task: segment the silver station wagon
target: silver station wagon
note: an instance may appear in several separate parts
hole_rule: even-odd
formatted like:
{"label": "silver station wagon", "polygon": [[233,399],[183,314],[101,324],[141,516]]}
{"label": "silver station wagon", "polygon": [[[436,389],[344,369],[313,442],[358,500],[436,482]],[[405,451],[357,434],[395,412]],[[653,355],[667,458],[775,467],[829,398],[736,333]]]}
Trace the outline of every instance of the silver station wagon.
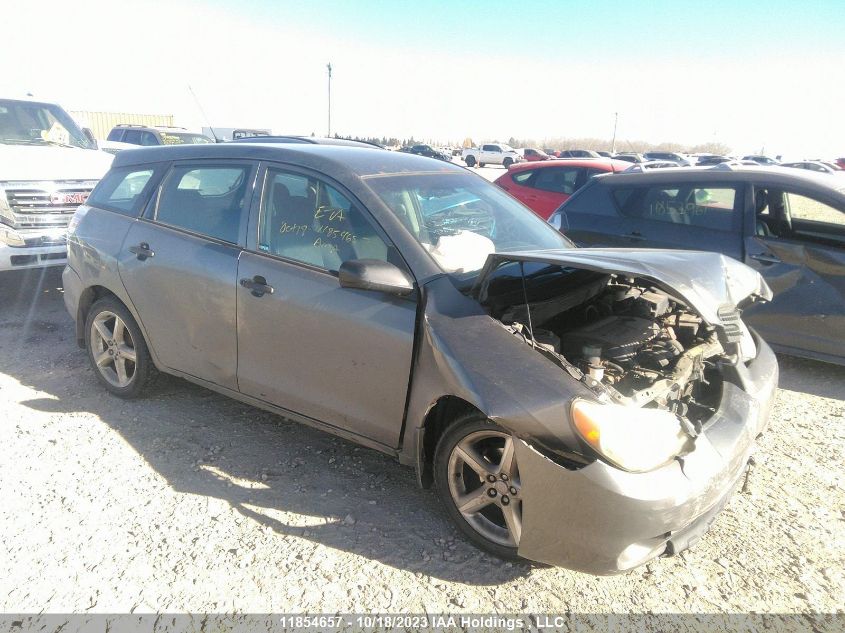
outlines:
{"label": "silver station wagon", "polygon": [[112,167],[71,221],[64,298],[100,383],[118,397],[137,397],[158,372],[165,372],[391,455],[416,470],[420,486],[434,486],[448,514],[470,541],[502,558],[540,561],[597,574],[617,573],[690,546],[706,531],[742,476],[757,435],[765,429],[779,370],[770,348],[740,319],[743,306],[772,296],[759,275],[742,264],[715,253],[625,249],[580,249],[504,192],[460,166],[418,156],[351,146],[234,143],[140,149],[118,154]]}

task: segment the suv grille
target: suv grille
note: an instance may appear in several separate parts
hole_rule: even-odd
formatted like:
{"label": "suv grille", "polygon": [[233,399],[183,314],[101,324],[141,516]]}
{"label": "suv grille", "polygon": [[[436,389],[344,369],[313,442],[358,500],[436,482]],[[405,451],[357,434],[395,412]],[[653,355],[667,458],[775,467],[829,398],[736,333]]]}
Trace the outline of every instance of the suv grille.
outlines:
{"label": "suv grille", "polygon": [[77,207],[86,201],[97,181],[78,180],[80,181],[68,181],[27,183],[23,182],[1,183],[5,192],[7,202],[14,215],[15,228],[66,227]]}

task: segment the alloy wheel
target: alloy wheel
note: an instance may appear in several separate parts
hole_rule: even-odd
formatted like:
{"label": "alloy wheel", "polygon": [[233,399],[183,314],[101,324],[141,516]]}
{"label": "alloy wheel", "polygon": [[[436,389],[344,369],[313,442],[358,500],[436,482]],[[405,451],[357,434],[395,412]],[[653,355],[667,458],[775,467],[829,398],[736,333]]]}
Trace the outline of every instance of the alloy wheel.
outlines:
{"label": "alloy wheel", "polygon": [[90,340],[92,355],[97,368],[103,378],[113,386],[121,388],[128,386],[132,381],[135,375],[137,366],[137,357],[134,343],[131,333],[122,319],[115,313],[108,311],[102,311],[94,318],[91,325]]}
{"label": "alloy wheel", "polygon": [[485,538],[497,544],[509,547],[518,547],[522,529],[522,511],[521,488],[518,469],[514,453],[514,443],[511,435],[502,431],[490,429],[470,433],[454,446],[450,455],[448,465],[450,495],[458,510],[469,525]]}

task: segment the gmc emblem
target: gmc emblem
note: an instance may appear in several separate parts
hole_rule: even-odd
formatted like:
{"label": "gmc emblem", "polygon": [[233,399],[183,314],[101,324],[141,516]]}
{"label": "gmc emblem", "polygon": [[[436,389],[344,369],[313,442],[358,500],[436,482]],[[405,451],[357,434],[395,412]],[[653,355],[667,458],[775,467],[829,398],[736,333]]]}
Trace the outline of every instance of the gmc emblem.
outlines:
{"label": "gmc emblem", "polygon": [[63,192],[56,192],[51,194],[50,201],[51,205],[70,205],[74,204],[79,205],[85,203],[89,195],[89,192],[73,192],[69,193]]}

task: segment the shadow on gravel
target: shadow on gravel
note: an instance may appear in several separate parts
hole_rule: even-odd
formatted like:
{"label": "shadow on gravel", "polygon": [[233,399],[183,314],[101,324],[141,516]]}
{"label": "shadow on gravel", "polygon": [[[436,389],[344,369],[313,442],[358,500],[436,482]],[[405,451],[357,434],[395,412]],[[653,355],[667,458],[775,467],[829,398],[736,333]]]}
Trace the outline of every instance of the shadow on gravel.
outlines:
{"label": "shadow on gravel", "polygon": [[793,357],[778,354],[778,359],[780,370],[779,388],[827,398],[845,400],[845,366],[841,366]]}
{"label": "shadow on gravel", "polygon": [[[459,536],[432,492],[418,489],[413,471],[389,457],[219,395],[176,378],[162,376],[146,397],[128,402],[107,394],[97,381],[82,350],[75,345],[72,321],[65,311],[60,288],[60,270],[45,273],[0,277],[0,370],[32,388],[49,395],[22,403],[35,410],[59,414],[77,412],[93,413],[117,432],[177,491],[221,499],[249,519],[273,531],[363,556],[387,565],[441,579],[479,585],[498,585],[528,574],[531,566],[506,564],[479,551]],[[317,564],[320,550],[298,547],[305,557]]]}

